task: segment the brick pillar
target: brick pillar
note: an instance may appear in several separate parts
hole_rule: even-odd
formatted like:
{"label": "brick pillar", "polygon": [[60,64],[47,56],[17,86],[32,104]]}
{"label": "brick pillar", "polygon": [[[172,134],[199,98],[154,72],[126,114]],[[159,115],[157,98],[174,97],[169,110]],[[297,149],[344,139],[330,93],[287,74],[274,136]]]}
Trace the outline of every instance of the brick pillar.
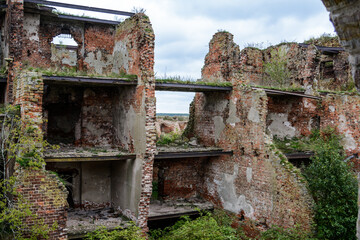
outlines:
{"label": "brick pillar", "polygon": [[142,178],[141,185],[142,189],[139,206],[139,212],[138,223],[140,227],[147,231],[148,231],[147,223],[149,212],[150,203],[150,199],[152,194],[152,187],[153,169],[154,157],[156,150],[156,129],[155,125],[156,113],[155,85],[155,79],[152,77],[149,82],[145,84],[145,100],[146,122],[146,151],[143,162],[142,174]]}
{"label": "brick pillar", "polygon": [[17,72],[20,72],[22,64],[22,36],[23,32],[24,12],[24,7],[23,0],[8,0],[8,6],[5,19],[5,41],[8,55],[4,57],[8,58],[9,63],[8,76],[8,81],[5,101],[11,103],[13,102],[13,82]]}

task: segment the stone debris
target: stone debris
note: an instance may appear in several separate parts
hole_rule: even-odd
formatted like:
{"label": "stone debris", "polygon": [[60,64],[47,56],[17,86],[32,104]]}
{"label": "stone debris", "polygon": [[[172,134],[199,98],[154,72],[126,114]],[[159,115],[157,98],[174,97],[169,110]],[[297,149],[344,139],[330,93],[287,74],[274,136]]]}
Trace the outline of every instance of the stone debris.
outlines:
{"label": "stone debris", "polygon": [[150,205],[150,210],[149,217],[153,217],[160,216],[176,214],[184,214],[196,211],[205,210],[211,210],[215,207],[214,206],[213,204],[202,199],[196,198],[192,198],[188,199],[184,199],[170,200],[161,201],[157,200],[153,201]]}
{"label": "stone debris", "polygon": [[66,224],[67,229],[69,235],[83,235],[89,232],[96,230],[97,227],[104,226],[110,230],[114,229],[118,227],[126,227],[128,222],[121,214],[120,211],[115,210],[112,208],[103,208],[101,209],[91,210],[73,209],[68,212],[68,220]]}
{"label": "stone debris", "polygon": [[67,144],[59,144],[59,148],[55,149],[48,149],[45,153],[45,157],[81,157],[110,156],[114,156],[125,155],[129,154],[129,153],[123,150],[115,149],[116,148],[96,147],[77,147],[73,145]]}

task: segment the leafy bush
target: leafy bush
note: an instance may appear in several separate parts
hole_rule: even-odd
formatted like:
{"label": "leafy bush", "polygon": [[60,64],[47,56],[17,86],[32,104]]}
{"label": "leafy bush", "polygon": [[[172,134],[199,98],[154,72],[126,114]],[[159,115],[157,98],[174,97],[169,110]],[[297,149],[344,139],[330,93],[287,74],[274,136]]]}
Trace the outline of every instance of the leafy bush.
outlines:
{"label": "leafy bush", "polygon": [[340,143],[341,137],[332,129],[329,128],[321,132],[317,132],[312,135],[312,141],[314,144],[315,155],[312,159],[312,162],[305,171],[305,176],[308,182],[309,189],[315,201],[315,215],[314,219],[316,224],[317,237],[320,239],[356,239],[356,223],[358,211],[357,202],[357,181],[349,165],[343,161],[345,157],[344,151]]}
{"label": "leafy bush", "polygon": [[224,240],[228,240],[237,239],[235,230],[229,226],[225,225],[219,225],[217,221],[213,218],[211,214],[209,213],[198,218],[194,220],[190,220],[188,216],[184,217],[173,226],[162,231],[161,230],[153,231],[152,230],[151,239],[168,240],[194,240],[201,239]]}
{"label": "leafy bush", "polygon": [[177,140],[181,139],[181,134],[175,133],[176,132],[172,132],[167,134],[162,134],[157,142],[158,145],[167,145],[171,143],[175,142],[175,140]]}
{"label": "leafy bush", "polygon": [[300,226],[296,226],[293,228],[284,228],[277,226],[272,226],[271,228],[261,234],[260,240],[311,240],[315,240],[315,238],[312,238],[310,232],[307,232],[300,228]]}
{"label": "leafy bush", "polygon": [[289,82],[290,76],[290,72],[287,66],[286,53],[286,51],[280,48],[281,49],[273,49],[271,52],[271,58],[269,62],[264,63],[264,71],[267,75],[267,80],[269,83],[269,85],[277,84],[279,87],[283,87]]}
{"label": "leafy bush", "polygon": [[130,225],[129,227],[125,228],[116,228],[115,230],[111,231],[107,230],[106,227],[103,226],[99,228],[93,232],[87,234],[85,239],[88,240],[146,240],[146,238],[143,234],[140,228],[134,225]]}

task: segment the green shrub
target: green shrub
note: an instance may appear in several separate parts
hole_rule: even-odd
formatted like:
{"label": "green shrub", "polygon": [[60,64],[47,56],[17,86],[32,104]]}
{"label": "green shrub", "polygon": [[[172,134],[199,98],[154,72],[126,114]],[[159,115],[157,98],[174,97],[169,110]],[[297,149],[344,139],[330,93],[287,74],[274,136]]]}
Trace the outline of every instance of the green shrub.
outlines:
{"label": "green shrub", "polygon": [[315,154],[310,165],[305,170],[305,176],[308,182],[309,189],[315,201],[315,216],[314,218],[316,230],[316,234],[319,239],[343,239],[345,240],[356,239],[356,223],[358,211],[357,202],[357,180],[349,165],[343,161],[345,158],[345,154],[343,148],[340,143],[342,138],[332,129],[329,128],[321,132],[314,133],[311,137],[314,147]]}
{"label": "green shrub", "polygon": [[198,218],[194,220],[190,220],[188,216],[184,217],[173,226],[162,231],[161,230],[153,231],[152,230],[151,239],[168,240],[195,240],[200,239],[223,240],[233,240],[237,239],[235,230],[229,226],[225,225],[219,225],[217,221],[213,218],[211,214],[209,213]]}
{"label": "green shrub", "polygon": [[115,230],[111,231],[107,230],[104,226],[100,227],[96,230],[93,232],[87,234],[85,238],[87,240],[146,240],[145,236],[143,236],[143,234],[140,228],[134,225],[130,225],[129,227],[125,228],[116,228]]}
{"label": "green shrub", "polygon": [[310,232],[307,232],[303,230],[300,226],[296,226],[292,228],[284,228],[277,226],[272,226],[271,228],[261,234],[260,240],[315,240],[315,238],[312,238]]}
{"label": "green shrub", "polygon": [[271,50],[271,58],[269,62],[265,62],[264,65],[264,72],[266,73],[266,77],[267,81],[270,86],[276,85],[281,88],[289,84],[291,74],[287,66],[286,51],[280,48],[281,49],[275,49]]}
{"label": "green shrub", "polygon": [[176,133],[174,132],[170,132],[172,133],[162,134],[157,142],[158,145],[167,145],[171,143],[175,142],[175,140],[177,140],[181,139],[181,134]]}

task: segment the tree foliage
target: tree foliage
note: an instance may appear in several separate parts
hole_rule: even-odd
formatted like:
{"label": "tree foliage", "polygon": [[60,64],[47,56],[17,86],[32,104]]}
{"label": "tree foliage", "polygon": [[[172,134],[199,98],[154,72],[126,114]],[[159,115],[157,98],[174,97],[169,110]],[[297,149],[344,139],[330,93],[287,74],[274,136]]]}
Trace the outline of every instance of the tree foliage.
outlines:
{"label": "tree foliage", "polygon": [[358,211],[357,202],[357,196],[358,192],[357,181],[355,175],[352,171],[350,165],[344,161],[345,157],[344,149],[341,145],[341,138],[333,129],[329,128],[321,132],[317,132],[313,133],[312,137],[314,141],[315,156],[312,158],[312,162],[305,171],[305,176],[308,182],[310,191],[315,201],[315,215],[314,219],[316,224],[316,232],[318,239],[343,239],[345,240],[356,239],[356,223]]}

